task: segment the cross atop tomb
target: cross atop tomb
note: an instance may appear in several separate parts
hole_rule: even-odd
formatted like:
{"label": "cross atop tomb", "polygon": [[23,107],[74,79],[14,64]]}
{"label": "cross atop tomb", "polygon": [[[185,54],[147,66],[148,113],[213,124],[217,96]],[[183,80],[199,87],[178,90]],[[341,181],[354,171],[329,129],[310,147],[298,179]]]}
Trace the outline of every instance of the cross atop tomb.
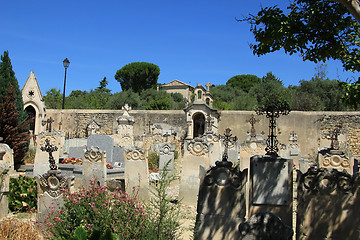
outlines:
{"label": "cross atop tomb", "polygon": [[129,111],[131,110],[131,106],[130,106],[126,103],[122,108],[123,111],[124,109],[124,114],[122,115],[126,116],[129,116]]}
{"label": "cross atop tomb", "polygon": [[338,137],[340,133],[340,126],[337,126],[331,133],[330,131],[331,139],[331,144],[330,148],[334,150],[339,150],[339,144]]}
{"label": "cross atop tomb", "polygon": [[211,86],[210,82],[206,82],[208,83],[205,85],[207,89],[207,92],[210,92],[210,86]]}
{"label": "cross atop tomb", "polygon": [[237,141],[237,137],[236,136],[232,137],[231,130],[232,129],[229,128],[225,129],[225,133],[224,135],[220,135],[220,139],[223,139],[223,142],[225,147],[222,159],[222,161],[227,161],[228,159],[228,149],[230,145],[231,144]]}
{"label": "cross atop tomb", "polygon": [[256,136],[256,134],[255,127],[254,127],[257,122],[260,122],[260,119],[256,119],[254,116],[254,114],[252,114],[250,119],[246,122],[250,123],[251,126],[250,135],[251,138],[255,138]]}
{"label": "cross atop tomb", "polygon": [[50,139],[48,138],[46,139],[45,140],[45,144],[42,146],[40,148],[41,151],[45,151],[48,152],[49,156],[50,170],[57,170],[57,167],[55,163],[54,157],[52,156],[52,152],[54,152],[58,150],[57,146],[53,146],[50,142]]}
{"label": "cross atop tomb", "polygon": [[48,118],[45,122],[43,119],[42,124],[43,126],[46,125],[46,130],[47,132],[51,132],[52,130],[52,123],[55,121],[51,118],[53,117]]}

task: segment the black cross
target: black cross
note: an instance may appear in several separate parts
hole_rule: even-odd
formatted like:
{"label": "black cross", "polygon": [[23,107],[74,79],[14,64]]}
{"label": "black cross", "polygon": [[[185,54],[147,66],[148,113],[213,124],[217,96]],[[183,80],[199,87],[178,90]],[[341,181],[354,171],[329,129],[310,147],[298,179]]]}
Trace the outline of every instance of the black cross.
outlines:
{"label": "black cross", "polygon": [[46,131],[51,132],[52,130],[52,123],[55,121],[51,118],[53,117],[51,117],[45,121],[42,121],[42,123],[43,127],[46,123]]}
{"label": "black cross", "polygon": [[222,159],[222,161],[227,161],[228,159],[228,148],[230,143],[233,143],[237,141],[237,137],[236,136],[232,137],[231,130],[232,129],[228,128],[226,130],[225,128],[225,133],[222,137],[222,135],[220,135],[220,139],[223,139],[223,141],[225,148]]}
{"label": "black cross", "polygon": [[259,119],[255,119],[254,115],[252,114],[250,119],[246,122],[249,122],[251,124],[250,137],[252,138],[256,138],[256,136],[255,127],[254,127],[256,123],[260,121]]}
{"label": "black cross", "polygon": [[51,145],[50,140],[48,137],[46,140],[45,138],[45,145],[41,146],[40,149],[40,150],[48,152],[49,156],[50,170],[57,170],[57,165],[56,167],[55,161],[52,155],[52,152],[54,152],[58,150],[57,146],[55,146]]}

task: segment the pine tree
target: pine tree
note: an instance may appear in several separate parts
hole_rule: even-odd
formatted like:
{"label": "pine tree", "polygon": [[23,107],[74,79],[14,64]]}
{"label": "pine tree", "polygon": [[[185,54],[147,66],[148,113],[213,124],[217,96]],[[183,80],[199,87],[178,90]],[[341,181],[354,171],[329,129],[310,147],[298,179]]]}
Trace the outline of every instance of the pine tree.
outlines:
{"label": "pine tree", "polygon": [[15,165],[22,164],[23,158],[27,150],[27,144],[30,137],[27,131],[28,121],[25,119],[19,122],[20,114],[17,110],[15,99],[15,87],[9,83],[8,85],[7,94],[2,98],[0,108],[0,136],[3,137],[3,142],[13,149],[14,153],[14,161]]}

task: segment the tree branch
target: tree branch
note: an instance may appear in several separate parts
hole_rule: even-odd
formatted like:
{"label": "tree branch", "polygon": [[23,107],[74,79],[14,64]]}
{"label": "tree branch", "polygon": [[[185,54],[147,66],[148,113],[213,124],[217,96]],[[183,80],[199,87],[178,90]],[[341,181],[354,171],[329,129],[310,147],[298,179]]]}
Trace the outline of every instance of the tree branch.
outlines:
{"label": "tree branch", "polygon": [[360,11],[359,0],[331,0],[329,1],[336,2],[337,2],[345,6],[349,11],[354,18],[360,23]]}

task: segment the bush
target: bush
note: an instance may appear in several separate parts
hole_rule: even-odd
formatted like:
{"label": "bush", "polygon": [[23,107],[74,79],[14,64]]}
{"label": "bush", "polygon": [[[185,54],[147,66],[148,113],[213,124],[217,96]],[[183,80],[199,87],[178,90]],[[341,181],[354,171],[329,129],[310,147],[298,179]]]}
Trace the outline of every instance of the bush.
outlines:
{"label": "bush", "polygon": [[18,178],[10,178],[8,199],[9,201],[9,207],[10,211],[26,212],[27,211],[35,211],[37,208],[37,184],[35,179],[27,176],[20,175]]}
{"label": "bush", "polygon": [[86,231],[86,239],[100,239],[100,236],[111,235],[111,239],[146,239],[147,232],[147,228],[149,220],[148,216],[145,212],[141,203],[135,197],[120,191],[110,192],[106,187],[97,186],[92,181],[89,188],[81,187],[78,192],[70,193],[64,191],[64,199],[65,203],[63,207],[58,211],[53,210],[46,218],[42,230],[46,237],[58,239],[72,239],[76,235],[83,235]]}
{"label": "bush", "polygon": [[160,157],[158,153],[153,151],[152,150],[149,154],[148,165],[149,170],[154,170],[159,169],[159,157]]}
{"label": "bush", "polygon": [[5,218],[0,221],[0,239],[24,240],[37,240],[42,239],[40,232],[34,225],[31,221],[27,220],[23,220],[11,218]]}

